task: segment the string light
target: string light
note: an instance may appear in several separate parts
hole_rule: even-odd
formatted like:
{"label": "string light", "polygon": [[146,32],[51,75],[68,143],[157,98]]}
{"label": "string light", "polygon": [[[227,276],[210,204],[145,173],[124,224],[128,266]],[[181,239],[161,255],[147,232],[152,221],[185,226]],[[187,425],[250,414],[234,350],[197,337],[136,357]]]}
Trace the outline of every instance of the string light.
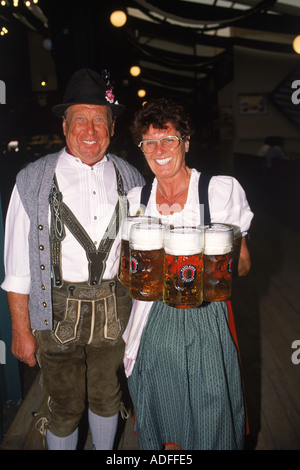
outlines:
{"label": "string light", "polygon": [[[32,3],[36,5],[36,3],[37,5],[39,0],[24,0],[23,3],[28,7],[30,7]],[[6,6],[10,6],[11,2],[9,2],[6,0],[1,0],[0,3],[0,5],[5,7]],[[20,0],[13,0],[12,3],[12,4],[14,7],[18,7],[20,2],[18,1]]]}
{"label": "string light", "polygon": [[[16,8],[19,6],[19,0],[13,0],[11,4],[11,2],[7,2],[7,0],[0,0],[0,5],[3,7],[8,7],[12,5]],[[35,4],[39,3],[38,2],[38,0],[33,0],[31,1],[27,0],[23,2],[27,7],[30,7],[32,3]],[[0,34],[1,36],[5,36],[8,32],[7,28],[3,27],[1,28]]]}

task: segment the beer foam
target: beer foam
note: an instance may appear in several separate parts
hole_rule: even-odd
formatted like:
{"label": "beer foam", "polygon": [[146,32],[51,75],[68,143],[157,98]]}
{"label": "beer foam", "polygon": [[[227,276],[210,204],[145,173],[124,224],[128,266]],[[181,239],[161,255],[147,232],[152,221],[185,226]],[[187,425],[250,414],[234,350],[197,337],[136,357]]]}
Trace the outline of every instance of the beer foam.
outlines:
{"label": "beer foam", "polygon": [[134,224],[131,226],[129,239],[131,248],[135,250],[149,251],[163,248],[163,229],[162,225],[158,224],[145,224],[141,223],[139,224]]}
{"label": "beer foam", "polygon": [[199,254],[203,252],[203,231],[195,231],[191,229],[180,229],[168,231],[165,232],[164,247],[166,253],[171,255],[178,256],[188,256],[196,254]]}
{"label": "beer foam", "polygon": [[129,216],[122,221],[121,238],[124,240],[128,241],[129,239],[131,226],[134,224],[141,223],[147,223],[145,224],[156,223],[156,224],[159,222],[158,219],[146,216]]}
{"label": "beer foam", "polygon": [[224,225],[220,224],[213,224],[212,226],[205,229],[204,242],[204,254],[209,255],[222,255],[228,253],[233,250],[233,231],[224,228]]}

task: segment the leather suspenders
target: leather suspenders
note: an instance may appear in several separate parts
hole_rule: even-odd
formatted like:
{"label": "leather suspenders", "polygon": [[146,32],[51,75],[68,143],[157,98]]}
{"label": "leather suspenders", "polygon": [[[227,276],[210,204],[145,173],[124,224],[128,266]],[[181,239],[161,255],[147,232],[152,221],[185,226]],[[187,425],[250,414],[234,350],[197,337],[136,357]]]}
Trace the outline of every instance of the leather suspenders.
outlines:
{"label": "leather suspenders", "polygon": [[65,225],[85,250],[88,262],[89,274],[88,285],[96,285],[100,284],[105,270],[106,261],[122,220],[125,216],[127,211],[127,199],[124,190],[122,177],[114,164],[117,180],[117,190],[119,197],[113,214],[103,237],[97,249],[94,243],[68,206],[63,202],[61,193],[58,186],[56,175],[54,174],[51,191],[49,199],[51,210],[51,254],[52,270],[54,285],[58,287],[63,284],[63,280],[61,270],[61,242],[65,237]]}

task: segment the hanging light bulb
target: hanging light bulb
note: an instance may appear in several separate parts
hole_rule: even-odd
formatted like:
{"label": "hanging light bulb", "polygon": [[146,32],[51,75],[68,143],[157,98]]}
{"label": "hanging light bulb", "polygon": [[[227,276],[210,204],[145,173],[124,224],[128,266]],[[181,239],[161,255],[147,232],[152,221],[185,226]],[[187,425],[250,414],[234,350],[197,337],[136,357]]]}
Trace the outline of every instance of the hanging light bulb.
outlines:
{"label": "hanging light bulb", "polygon": [[132,76],[136,76],[135,77],[140,75],[141,71],[140,67],[138,66],[132,66],[130,69],[130,73]]}
{"label": "hanging light bulb", "polygon": [[123,27],[127,20],[127,16],[125,12],[121,10],[117,10],[112,13],[110,17],[110,20],[113,26],[118,27]]}
{"label": "hanging light bulb", "polygon": [[144,96],[145,98],[146,93],[147,92],[143,89],[140,89],[137,93],[139,97],[143,98]]}
{"label": "hanging light bulb", "polygon": [[300,54],[300,35],[298,35],[293,41],[293,47],[294,51],[298,54]]}

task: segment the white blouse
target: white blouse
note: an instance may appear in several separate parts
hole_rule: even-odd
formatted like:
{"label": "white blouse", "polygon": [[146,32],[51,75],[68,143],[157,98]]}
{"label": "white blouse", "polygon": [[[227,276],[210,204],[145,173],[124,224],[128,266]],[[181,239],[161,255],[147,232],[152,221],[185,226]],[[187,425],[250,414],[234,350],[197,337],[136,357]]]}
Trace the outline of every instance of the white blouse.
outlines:
{"label": "white blouse", "polygon": [[[235,237],[245,236],[250,226],[253,215],[246,198],[245,192],[237,180],[230,176],[213,176],[210,182],[208,191],[211,220],[212,223],[225,223],[234,226]],[[201,202],[199,200],[198,184],[200,173],[193,168],[188,192],[187,201],[183,210],[169,215],[161,215],[156,205],[156,200],[157,178],[154,179],[151,193],[147,207],[145,211],[145,215],[155,217],[160,217],[163,224],[182,225],[192,225],[197,226],[203,223]],[[152,302],[139,301],[134,300],[131,316],[127,327],[124,333],[123,338],[126,344],[124,362],[127,377],[131,374],[138,352],[142,332],[147,322],[148,316],[152,306]],[[135,215],[140,206],[141,188],[133,188],[128,194],[128,198],[130,205],[130,214]]]}

